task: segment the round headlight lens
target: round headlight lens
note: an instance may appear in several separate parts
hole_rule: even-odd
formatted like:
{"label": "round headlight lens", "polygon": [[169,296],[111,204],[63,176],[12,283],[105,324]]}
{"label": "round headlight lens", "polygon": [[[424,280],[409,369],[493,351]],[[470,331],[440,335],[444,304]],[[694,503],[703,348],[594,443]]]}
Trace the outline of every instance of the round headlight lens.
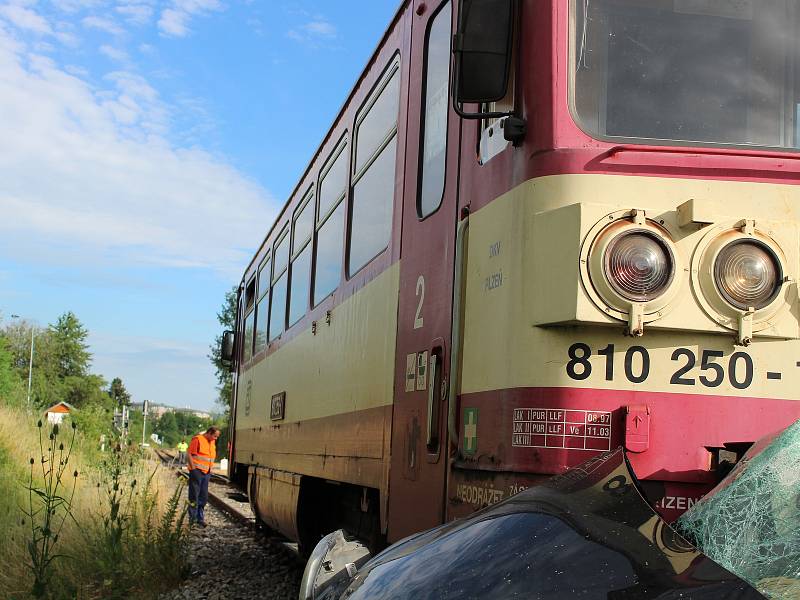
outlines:
{"label": "round headlight lens", "polygon": [[720,292],[727,301],[735,307],[745,310],[749,308],[761,309],[770,304],[779,292],[782,278],[782,270],[779,262],[773,251],[761,243],[748,240],[731,242],[721,250],[716,259],[714,269],[715,280]]}
{"label": "round headlight lens", "polygon": [[671,250],[660,237],[646,230],[634,230],[617,236],[606,249],[604,261],[607,279],[615,291],[628,300],[639,302],[648,302],[662,295],[670,285],[674,274],[674,261]]}

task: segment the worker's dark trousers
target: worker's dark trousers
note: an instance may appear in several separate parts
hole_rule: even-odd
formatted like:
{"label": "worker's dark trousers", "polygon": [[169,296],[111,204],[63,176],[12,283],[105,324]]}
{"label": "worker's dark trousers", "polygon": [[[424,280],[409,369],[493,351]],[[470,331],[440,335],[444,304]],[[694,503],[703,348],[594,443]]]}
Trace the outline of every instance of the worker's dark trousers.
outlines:
{"label": "worker's dark trousers", "polygon": [[208,499],[208,485],[210,478],[210,473],[204,473],[198,469],[192,469],[189,474],[189,487],[188,491],[189,497],[189,514],[190,522],[205,522],[204,513],[204,508]]}

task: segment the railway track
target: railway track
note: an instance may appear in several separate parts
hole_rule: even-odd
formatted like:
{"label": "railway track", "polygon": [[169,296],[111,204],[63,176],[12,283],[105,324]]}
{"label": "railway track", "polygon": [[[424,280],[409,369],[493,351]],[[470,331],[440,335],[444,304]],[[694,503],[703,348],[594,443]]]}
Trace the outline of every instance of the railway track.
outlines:
{"label": "railway track", "polygon": [[[185,598],[230,599],[247,600],[261,598],[280,600],[297,599],[304,565],[296,551],[296,547],[273,535],[256,527],[256,520],[245,494],[221,475],[213,474],[209,487],[209,505],[206,510],[207,528],[191,528],[189,546],[189,572],[182,586],[162,596],[161,600],[181,600]],[[164,465],[175,470],[178,476],[188,478],[188,473],[175,463],[174,454],[157,448],[154,453]]]}

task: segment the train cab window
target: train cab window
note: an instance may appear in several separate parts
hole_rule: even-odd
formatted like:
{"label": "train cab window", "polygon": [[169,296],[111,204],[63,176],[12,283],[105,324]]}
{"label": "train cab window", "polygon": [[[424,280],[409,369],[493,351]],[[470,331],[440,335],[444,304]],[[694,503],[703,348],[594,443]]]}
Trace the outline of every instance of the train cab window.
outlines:
{"label": "train cab window", "polygon": [[268,256],[262,263],[259,268],[258,277],[258,297],[256,309],[255,340],[254,355],[263,350],[267,344],[269,315],[270,281],[271,272],[270,269],[270,257]]}
{"label": "train cab window", "polygon": [[269,333],[268,338],[270,342],[276,339],[284,332],[286,325],[286,315],[289,241],[288,230],[284,230],[275,245],[273,253],[273,263]]}
{"label": "train cab window", "polygon": [[800,25],[800,0],[743,0],[722,2],[706,0],[651,0],[647,2],[624,0],[575,0],[573,5],[572,58],[571,63],[572,103],[577,122],[591,135],[604,139],[632,139],[647,144],[684,144],[744,145],[792,149],[800,148],[800,46],[797,42]]}
{"label": "train cab window", "polygon": [[341,273],[344,229],[344,200],[347,183],[347,145],[345,140],[338,147],[322,172],[319,188],[319,203],[317,225],[317,239],[315,261],[313,304],[317,305],[338,287]]}
{"label": "train cab window", "polygon": [[394,196],[400,78],[399,61],[394,60],[357,117],[354,152],[353,186],[349,233],[348,273],[352,275],[386,248],[390,239]]}
{"label": "train cab window", "polygon": [[245,329],[243,355],[243,362],[247,362],[252,358],[253,354],[254,331],[256,311],[255,310],[256,284],[256,278],[254,277],[249,282],[246,289],[245,316]]}
{"label": "train cab window", "polygon": [[313,195],[310,191],[297,211],[293,226],[291,269],[291,284],[289,300],[289,322],[290,326],[299,320],[307,311],[311,277],[311,260],[312,244],[310,243],[314,226],[314,208]]}
{"label": "train cab window", "polygon": [[444,192],[445,180],[448,114],[449,104],[449,81],[451,37],[451,6],[449,0],[442,7],[432,21],[427,32],[425,64],[424,111],[422,115],[422,144],[420,162],[420,184],[418,206],[418,217],[423,218],[435,212],[441,204]]}

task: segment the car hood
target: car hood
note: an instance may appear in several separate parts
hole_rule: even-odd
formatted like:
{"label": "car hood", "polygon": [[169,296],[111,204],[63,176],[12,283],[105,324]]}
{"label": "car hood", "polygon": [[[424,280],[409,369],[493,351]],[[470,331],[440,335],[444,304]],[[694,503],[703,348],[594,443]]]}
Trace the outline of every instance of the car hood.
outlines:
{"label": "car hood", "polygon": [[543,600],[573,598],[605,600],[658,599],[738,600],[764,598],[756,590],[693,547],[655,512],[642,495],[622,448],[617,448],[469,517],[400,541],[366,563],[352,579],[327,589],[322,598],[358,600],[368,598],[421,600],[534,598]]}

